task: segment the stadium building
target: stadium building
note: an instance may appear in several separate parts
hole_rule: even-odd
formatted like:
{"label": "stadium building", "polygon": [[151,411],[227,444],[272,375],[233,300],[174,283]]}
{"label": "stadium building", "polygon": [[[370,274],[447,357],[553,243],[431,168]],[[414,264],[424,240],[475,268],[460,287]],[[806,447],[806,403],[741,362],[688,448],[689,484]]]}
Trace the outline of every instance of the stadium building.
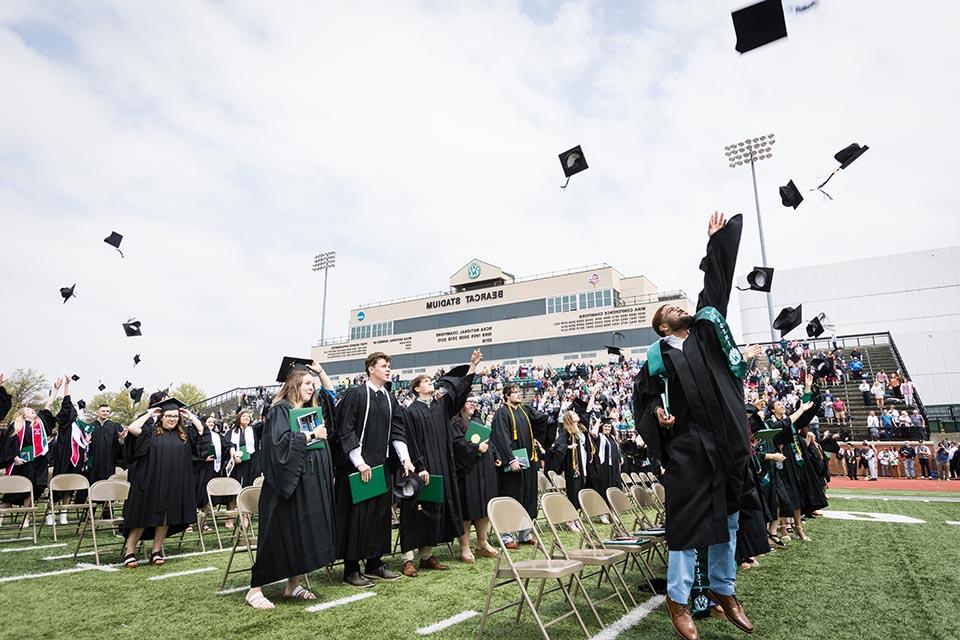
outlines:
{"label": "stadium building", "polygon": [[570,362],[606,358],[606,345],[619,347],[626,356],[640,355],[656,338],[649,321],[658,306],[671,301],[693,312],[693,304],[682,291],[661,292],[644,276],[627,277],[607,264],[519,278],[493,265],[474,258],[451,276],[447,291],[361,305],[350,312],[348,337],[329,340],[312,348],[312,357],[323,364],[333,380],[362,373],[364,358],[371,352],[382,351],[392,355],[392,370],[405,378],[468,362],[473,348],[481,348],[488,364],[516,365],[532,363],[562,366]]}

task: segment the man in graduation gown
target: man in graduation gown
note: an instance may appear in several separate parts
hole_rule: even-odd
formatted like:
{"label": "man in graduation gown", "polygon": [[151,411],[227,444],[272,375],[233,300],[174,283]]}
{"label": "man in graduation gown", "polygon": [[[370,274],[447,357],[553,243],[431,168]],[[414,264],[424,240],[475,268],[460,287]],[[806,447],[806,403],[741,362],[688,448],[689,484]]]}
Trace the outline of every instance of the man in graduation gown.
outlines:
{"label": "man in graduation gown", "polygon": [[677,634],[689,640],[699,637],[688,606],[696,564],[696,547],[708,547],[710,597],[720,603],[729,620],[741,629],[751,633],[752,627],[735,595],[735,551],[739,503],[744,485],[750,451],[743,401],[742,377],[745,372],[744,356],[754,358],[760,349],[751,346],[744,354],[737,349],[725,320],[742,228],[740,214],[727,221],[722,214],[714,213],[708,224],[708,246],[699,268],[704,272],[704,286],[699,295],[696,317],[676,305],[662,305],[653,316],[652,326],[661,338],[648,349],[647,359],[635,381],[634,402],[638,430],[649,448],[650,456],[665,468],[663,483],[666,493],[666,538],[669,550],[666,605]]}
{"label": "man in graduation gown", "polygon": [[[493,443],[496,457],[499,462],[498,495],[512,497],[522,504],[532,519],[536,518],[538,493],[537,473],[541,465],[541,458],[550,428],[555,424],[553,419],[531,407],[521,405],[521,391],[519,386],[511,383],[504,386],[503,393],[504,402],[494,415],[491,439]],[[507,548],[514,549],[518,546],[517,540],[511,533],[503,534],[502,542]],[[535,544],[531,530],[519,531],[520,542]],[[520,462],[524,457],[527,463]]]}
{"label": "man in graduation gown", "polygon": [[[390,357],[380,351],[368,355],[365,362],[368,380],[364,385],[347,389],[337,405],[337,419],[333,446],[339,447],[335,486],[335,503],[338,557],[344,560],[344,583],[361,588],[373,586],[371,579],[395,580],[400,578],[400,574],[390,570],[380,557],[391,552],[391,492],[387,492],[353,504],[349,475],[358,472],[363,482],[370,482],[374,467],[383,466],[386,477],[391,477],[390,466],[398,460],[407,474],[414,471],[404,436],[403,411],[390,389]],[[359,562],[365,559],[365,569],[361,575]],[[390,448],[395,455],[391,461]]]}
{"label": "man in graduation gown", "polygon": [[106,479],[114,474],[117,466],[122,466],[122,443],[120,436],[124,427],[109,419],[112,412],[110,406],[104,403],[99,405],[95,413],[96,418],[92,425],[93,429],[88,449],[88,479],[91,485],[98,481]]}
{"label": "man in graduation gown", "polygon": [[476,367],[482,358],[481,351],[474,350],[470,364],[455,368],[437,381],[436,385],[445,391],[438,399],[434,399],[435,387],[432,379],[425,375],[414,377],[410,388],[419,396],[404,412],[405,435],[411,459],[422,482],[430,482],[430,476],[441,476],[443,484],[443,499],[441,503],[425,502],[418,500],[419,491],[414,497],[400,501],[400,546],[403,561],[402,572],[409,577],[416,577],[417,569],[413,562],[413,549],[420,549],[420,569],[446,570],[447,566],[439,562],[433,554],[433,546],[451,541],[463,535],[463,521],[450,420],[459,413],[466,401],[473,383]]}

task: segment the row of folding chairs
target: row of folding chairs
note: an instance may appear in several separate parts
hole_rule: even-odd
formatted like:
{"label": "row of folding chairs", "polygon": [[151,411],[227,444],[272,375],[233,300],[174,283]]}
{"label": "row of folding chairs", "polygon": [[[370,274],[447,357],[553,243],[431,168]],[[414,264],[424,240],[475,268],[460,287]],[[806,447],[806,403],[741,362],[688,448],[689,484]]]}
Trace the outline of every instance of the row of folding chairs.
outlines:
{"label": "row of folding chairs", "polygon": [[[547,627],[573,615],[586,637],[591,636],[575,603],[576,594],[581,594],[600,627],[605,627],[583,582],[596,575],[598,591],[605,583],[611,589],[595,603],[616,599],[626,613],[636,603],[623,576],[632,568],[637,568],[652,593],[654,574],[651,564],[652,553],[657,552],[665,565],[665,559],[660,548],[665,544],[665,531],[651,526],[639,506],[621,489],[614,487],[607,490],[607,500],[592,488],[579,491],[580,511],[576,509],[562,491],[545,490],[540,497],[541,512],[551,539],[548,548],[544,528],[531,518],[516,500],[504,497],[491,499],[487,510],[493,530],[500,538],[505,533],[532,528],[535,544],[531,559],[519,559],[520,551],[512,553],[503,544],[491,577],[477,634],[480,639],[490,615],[515,607],[517,622],[526,606],[544,638],[549,638]],[[568,608],[551,620],[542,620],[540,608],[544,595],[561,591]],[[495,589],[515,583],[520,589],[520,598],[491,610],[491,602]],[[573,523],[580,532],[576,547],[563,543],[560,526]],[[535,595],[528,586],[531,580],[540,582]],[[547,590],[547,584],[555,581],[558,585]],[[631,516],[634,520],[629,528],[625,523]],[[593,573],[583,574],[586,568],[593,569]],[[609,527],[604,534],[600,527]]]}

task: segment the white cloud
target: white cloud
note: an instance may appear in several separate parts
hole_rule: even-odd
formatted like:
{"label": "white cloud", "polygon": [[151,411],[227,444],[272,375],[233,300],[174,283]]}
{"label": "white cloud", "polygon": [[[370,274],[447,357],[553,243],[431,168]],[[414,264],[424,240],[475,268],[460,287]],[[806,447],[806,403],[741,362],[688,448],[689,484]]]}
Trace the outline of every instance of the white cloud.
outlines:
{"label": "white cloud", "polygon": [[[519,275],[602,261],[695,296],[706,217],[714,208],[746,214],[741,271],[759,262],[750,172],[726,168],[722,146],[745,137],[776,131],[775,157],[757,165],[771,263],[787,267],[957,243],[960,238],[951,156],[960,134],[951,113],[960,93],[948,72],[959,60],[950,38],[960,10],[954,3],[930,2],[895,11],[870,2],[822,2],[816,10],[788,16],[789,39],[742,56],[735,53],[728,9],[713,3],[663,1],[632,10],[619,3],[228,3],[115,3],[80,9],[25,3],[0,8],[0,70],[7,86],[0,108],[0,215],[4,231],[3,369],[33,365],[52,376],[64,369],[81,371],[81,393],[91,393],[97,376],[115,388],[131,375],[149,389],[176,380],[196,381],[209,392],[268,381],[280,354],[306,353],[319,335],[321,278],[308,269],[314,252],[337,249],[337,267],[330,273],[327,336],[345,333],[348,310],[362,303],[445,288],[449,274],[471,256],[481,257]],[[832,203],[811,192],[797,213],[780,207],[776,187],[791,178],[810,189],[835,166],[831,154],[853,140],[872,149],[831,183]],[[591,167],[563,192],[557,153],[582,144]],[[144,338],[125,340],[118,324],[135,312],[144,322]],[[124,234],[125,261],[100,241],[114,228]],[[61,306],[56,290],[76,281],[78,299]],[[143,366],[127,371],[135,352],[143,353]]]}

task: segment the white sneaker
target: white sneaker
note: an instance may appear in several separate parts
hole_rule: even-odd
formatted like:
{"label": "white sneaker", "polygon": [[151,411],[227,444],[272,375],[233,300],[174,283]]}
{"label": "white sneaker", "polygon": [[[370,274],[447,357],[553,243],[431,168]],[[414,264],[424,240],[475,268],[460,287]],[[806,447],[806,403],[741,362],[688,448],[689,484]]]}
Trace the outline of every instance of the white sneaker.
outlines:
{"label": "white sneaker", "polygon": [[67,516],[67,512],[65,511],[61,511],[60,516],[59,523],[62,525],[67,525],[68,523]]}
{"label": "white sneaker", "polygon": [[52,526],[54,523],[53,518],[53,514],[49,512],[46,516],[45,521],[45,525],[48,526]]}

